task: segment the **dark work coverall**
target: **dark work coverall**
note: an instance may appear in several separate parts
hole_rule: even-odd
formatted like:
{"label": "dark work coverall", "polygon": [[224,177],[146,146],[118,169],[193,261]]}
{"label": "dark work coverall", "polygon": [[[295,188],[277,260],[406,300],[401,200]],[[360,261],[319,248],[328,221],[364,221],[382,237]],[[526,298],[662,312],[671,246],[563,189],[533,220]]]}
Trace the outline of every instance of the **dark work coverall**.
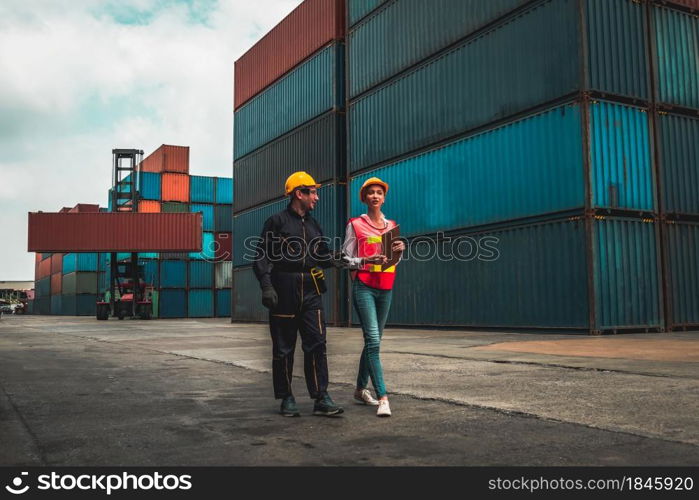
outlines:
{"label": "dark work coverall", "polygon": [[282,399],[292,394],[291,384],[297,332],[300,332],[304,354],[304,370],[307,387],[311,398],[316,399],[327,392],[328,372],[326,352],[326,330],[321,291],[311,277],[310,270],[315,267],[327,268],[332,266],[331,253],[318,222],[307,213],[303,218],[288,205],[287,209],[270,217],[264,224],[253,268],[262,289],[272,284],[278,296],[278,306],[269,312],[269,321],[273,347],[273,380],[275,399]]}

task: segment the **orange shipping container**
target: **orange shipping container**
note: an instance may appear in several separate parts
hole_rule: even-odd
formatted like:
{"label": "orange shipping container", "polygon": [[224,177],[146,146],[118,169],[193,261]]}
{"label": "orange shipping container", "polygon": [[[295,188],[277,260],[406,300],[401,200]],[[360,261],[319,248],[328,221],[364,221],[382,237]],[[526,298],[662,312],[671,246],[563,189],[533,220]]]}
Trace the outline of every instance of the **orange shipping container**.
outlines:
{"label": "orange shipping container", "polygon": [[67,211],[70,213],[82,213],[91,212],[89,213],[99,212],[99,205],[93,204],[81,204],[76,205],[72,208]]}
{"label": "orange shipping container", "polygon": [[165,173],[161,177],[161,197],[162,201],[172,201],[189,202],[190,184],[189,176],[185,174]]}
{"label": "orange shipping container", "polygon": [[234,79],[234,110],[238,109],[244,104],[332,40],[338,40],[344,37],[345,0],[305,0],[242,56],[235,62]]}
{"label": "orange shipping container", "polygon": [[149,200],[140,200],[138,207],[138,211],[142,213],[161,213],[161,203],[157,201]]}
{"label": "orange shipping container", "polygon": [[38,264],[41,262],[42,258],[42,254],[40,253],[36,253],[35,256],[35,262],[37,266],[35,267],[38,267]]}
{"label": "orange shipping container", "polygon": [[38,266],[37,275],[37,279],[42,279],[50,276],[51,272],[51,259],[47,258],[40,262]]}
{"label": "orange shipping container", "polygon": [[57,295],[61,293],[62,289],[62,273],[60,272],[51,275],[51,289],[50,291],[51,295]]}
{"label": "orange shipping container", "polygon": [[51,274],[59,273],[62,272],[62,263],[64,254],[60,253],[55,253],[50,257],[51,263]]}
{"label": "orange shipping container", "polygon": [[141,170],[145,172],[163,173],[167,172],[189,174],[189,146],[184,146],[162,145],[142,161],[141,166]]}

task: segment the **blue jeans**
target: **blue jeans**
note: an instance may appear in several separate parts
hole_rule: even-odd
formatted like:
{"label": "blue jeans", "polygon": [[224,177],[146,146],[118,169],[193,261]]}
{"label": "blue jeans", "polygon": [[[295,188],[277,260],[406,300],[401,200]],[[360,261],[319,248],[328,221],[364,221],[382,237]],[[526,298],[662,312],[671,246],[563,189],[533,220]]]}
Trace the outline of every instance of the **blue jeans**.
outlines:
{"label": "blue jeans", "polygon": [[357,382],[357,388],[366,388],[370,377],[376,392],[377,398],[381,398],[387,394],[383,378],[383,372],[380,360],[380,343],[387,318],[389,313],[392,297],[392,290],[381,290],[369,287],[362,283],[358,278],[353,281],[353,302],[361,323],[365,343],[360,360]]}

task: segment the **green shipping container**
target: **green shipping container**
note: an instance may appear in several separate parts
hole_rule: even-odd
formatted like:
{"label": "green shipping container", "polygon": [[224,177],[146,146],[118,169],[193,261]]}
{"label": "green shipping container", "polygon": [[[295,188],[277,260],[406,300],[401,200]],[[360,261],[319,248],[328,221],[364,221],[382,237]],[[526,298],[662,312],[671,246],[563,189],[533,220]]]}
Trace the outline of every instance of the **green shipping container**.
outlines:
{"label": "green shipping container", "polygon": [[98,294],[98,272],[73,272],[63,276],[62,290],[62,294],[66,295],[87,294]]}

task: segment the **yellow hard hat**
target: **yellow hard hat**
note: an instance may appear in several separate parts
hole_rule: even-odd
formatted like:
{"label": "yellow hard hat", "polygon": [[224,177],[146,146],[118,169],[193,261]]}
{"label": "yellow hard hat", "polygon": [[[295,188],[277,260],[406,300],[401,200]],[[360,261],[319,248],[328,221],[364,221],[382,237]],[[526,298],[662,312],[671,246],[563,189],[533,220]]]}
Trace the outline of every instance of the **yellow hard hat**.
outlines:
{"label": "yellow hard hat", "polygon": [[388,184],[377,177],[371,177],[365,181],[360,189],[360,199],[363,203],[364,199],[364,193],[367,188],[372,185],[378,185],[382,187],[384,191],[384,195],[388,194],[387,193],[389,188]]}
{"label": "yellow hard hat", "polygon": [[290,175],[287,179],[285,185],[285,195],[287,196],[291,194],[296,188],[303,187],[311,187],[320,188],[320,184],[317,184],[314,178],[307,173],[303,171],[299,171]]}

